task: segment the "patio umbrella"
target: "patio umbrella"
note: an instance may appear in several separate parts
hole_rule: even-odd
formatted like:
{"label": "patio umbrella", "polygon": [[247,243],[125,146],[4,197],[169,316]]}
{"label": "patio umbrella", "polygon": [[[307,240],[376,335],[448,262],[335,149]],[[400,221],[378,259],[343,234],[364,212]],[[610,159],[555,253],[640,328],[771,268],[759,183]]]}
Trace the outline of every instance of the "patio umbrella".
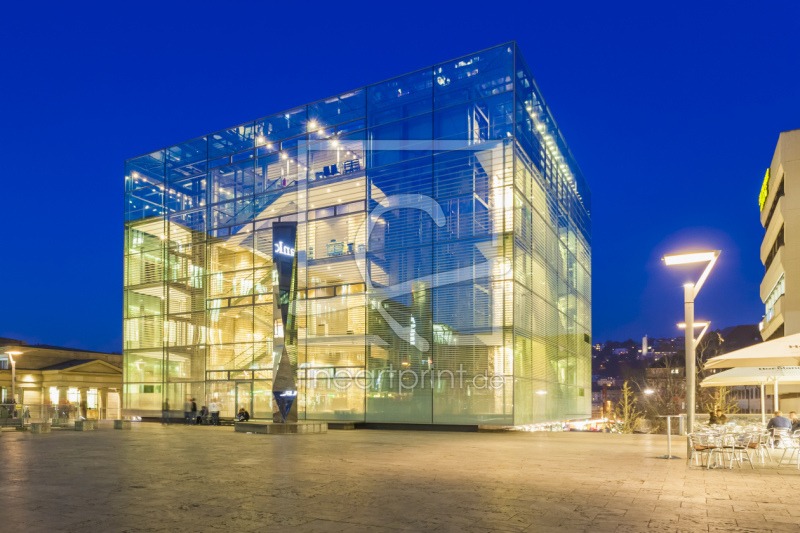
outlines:
{"label": "patio umbrella", "polygon": [[709,359],[703,368],[760,367],[777,367],[800,366],[800,334],[794,334],[738,350]]}
{"label": "patio umbrella", "polygon": [[762,423],[765,422],[766,415],[765,410],[765,385],[770,384],[774,385],[775,399],[775,409],[778,410],[778,383],[785,384],[800,384],[800,366],[776,366],[770,367],[764,366],[762,367],[740,367],[713,374],[704,379],[700,384],[701,387],[713,387],[743,385],[759,385],[761,389],[761,399]]}

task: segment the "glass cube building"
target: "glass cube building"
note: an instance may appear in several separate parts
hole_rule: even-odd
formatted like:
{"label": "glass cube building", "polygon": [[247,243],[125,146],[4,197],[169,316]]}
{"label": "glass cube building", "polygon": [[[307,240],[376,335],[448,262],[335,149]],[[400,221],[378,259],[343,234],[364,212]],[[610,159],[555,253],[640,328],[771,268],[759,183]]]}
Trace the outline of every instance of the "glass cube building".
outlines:
{"label": "glass cube building", "polygon": [[[165,399],[179,412],[187,396],[195,397],[199,408],[214,398],[222,405],[221,417],[231,417],[243,406],[256,418],[272,417],[273,338],[280,323],[273,317],[274,251],[295,248],[297,289],[292,312],[296,319],[297,345],[290,357],[297,381],[298,419],[384,423],[512,426],[583,417],[591,413],[591,193],[516,44],[512,42],[243,124],[125,161],[124,405],[127,415],[158,416]],[[272,225],[280,220],[297,222],[296,243],[273,243]]]}

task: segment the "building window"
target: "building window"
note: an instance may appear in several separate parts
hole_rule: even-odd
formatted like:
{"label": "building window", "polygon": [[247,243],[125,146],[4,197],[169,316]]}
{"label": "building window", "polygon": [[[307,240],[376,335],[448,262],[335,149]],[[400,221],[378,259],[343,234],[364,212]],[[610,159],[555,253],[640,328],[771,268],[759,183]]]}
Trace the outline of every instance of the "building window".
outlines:
{"label": "building window", "polygon": [[59,402],[59,391],[57,387],[50,387],[49,391],[50,403],[53,405],[57,405]]}
{"label": "building window", "polygon": [[784,182],[782,178],[779,187],[777,191],[768,215],[765,225],[765,229],[769,227],[771,221],[778,203],[779,199],[785,195]]}
{"label": "building window", "polygon": [[69,388],[67,394],[67,398],[70,403],[79,403],[80,399],[80,394],[78,389],[74,388]]}
{"label": "building window", "polygon": [[87,403],[88,409],[97,409],[98,405],[98,393],[97,389],[90,389],[87,393]]}
{"label": "building window", "polygon": [[772,320],[773,316],[774,306],[777,301],[785,292],[785,277],[783,273],[769,295],[765,303],[766,309],[766,321],[768,322]]}
{"label": "building window", "polygon": [[782,226],[772,246],[765,262],[765,271],[768,271],[779,249],[784,246],[784,227]]}

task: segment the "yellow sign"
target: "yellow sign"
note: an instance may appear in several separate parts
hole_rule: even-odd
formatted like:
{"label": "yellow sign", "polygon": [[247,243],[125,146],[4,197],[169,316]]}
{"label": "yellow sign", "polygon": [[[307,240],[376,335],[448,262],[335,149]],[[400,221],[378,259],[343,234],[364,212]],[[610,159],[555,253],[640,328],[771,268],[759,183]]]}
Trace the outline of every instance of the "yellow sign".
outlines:
{"label": "yellow sign", "polygon": [[767,199],[769,190],[768,188],[770,176],[770,171],[768,167],[761,188],[759,196],[759,204],[760,210],[763,210],[765,204]]}

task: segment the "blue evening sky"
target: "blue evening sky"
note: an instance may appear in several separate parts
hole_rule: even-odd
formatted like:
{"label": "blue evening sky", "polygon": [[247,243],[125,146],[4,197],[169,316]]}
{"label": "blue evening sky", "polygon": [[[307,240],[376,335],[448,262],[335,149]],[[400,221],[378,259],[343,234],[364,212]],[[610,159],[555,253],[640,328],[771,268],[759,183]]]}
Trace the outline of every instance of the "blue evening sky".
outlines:
{"label": "blue evening sky", "polygon": [[80,2],[11,2],[4,6],[0,35],[3,53],[2,104],[2,205],[0,209],[0,336],[99,350],[120,350],[122,321],[123,160],[133,156],[511,40],[517,40],[593,191],[593,340],[679,335],[674,325],[682,316],[682,284],[688,275],[665,268],[658,260],[663,253],[690,247],[721,249],[721,260],[697,301],[697,317],[710,319],[715,327],[758,322],[764,311],[758,295],[761,276],[758,192],[780,131],[800,128],[800,39],[780,21],[796,21],[800,15],[798,2],[500,2],[105,2],[88,7]]}

